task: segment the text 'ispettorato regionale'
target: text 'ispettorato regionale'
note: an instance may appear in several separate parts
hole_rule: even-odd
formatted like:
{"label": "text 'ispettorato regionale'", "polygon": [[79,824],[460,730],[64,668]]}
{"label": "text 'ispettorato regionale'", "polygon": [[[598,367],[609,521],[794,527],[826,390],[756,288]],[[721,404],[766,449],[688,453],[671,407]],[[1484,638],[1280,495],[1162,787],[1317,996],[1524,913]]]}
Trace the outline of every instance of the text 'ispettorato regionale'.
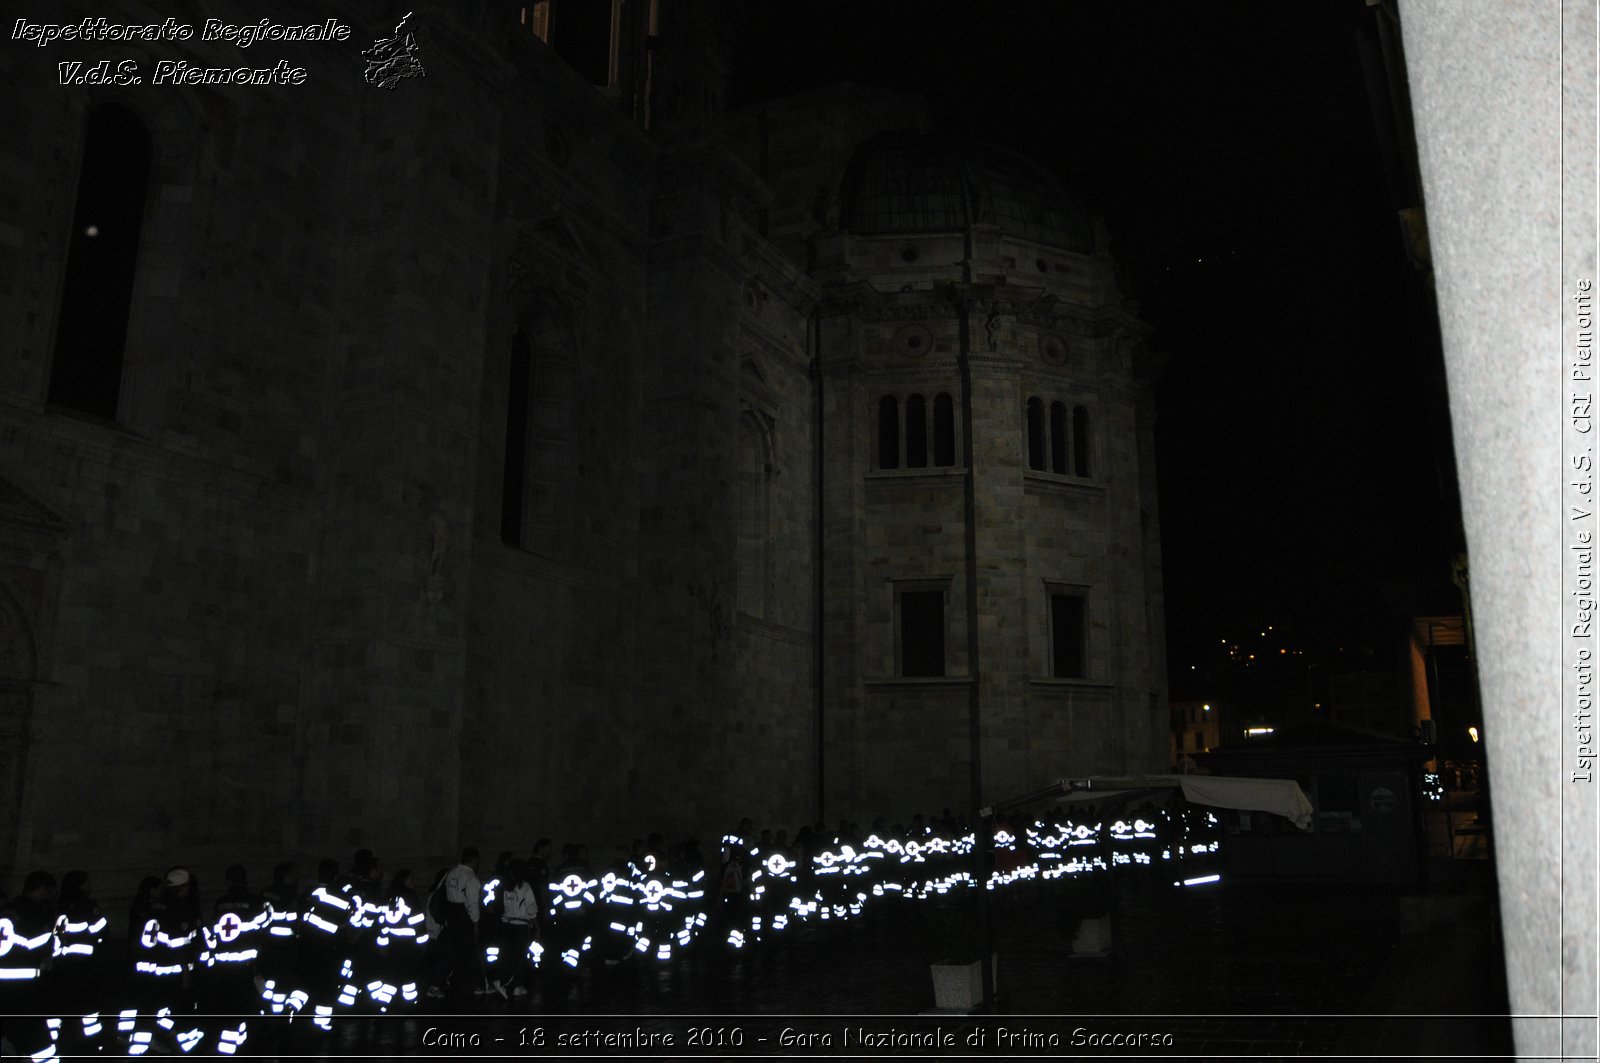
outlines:
{"label": "text 'ispettorato regionale'", "polygon": [[[208,18],[199,28],[170,18],[158,23],[116,23],[102,17],[87,17],[75,23],[38,23],[19,18],[14,24],[10,39],[32,42],[41,48],[58,42],[103,43],[107,42],[146,43],[186,42],[197,38],[203,42],[219,42],[244,48],[263,41],[289,43],[349,40],[352,27],[334,18],[311,24],[283,24],[264,19],[251,23],[230,23]],[[179,60],[156,61],[149,82],[158,85],[219,84],[267,84],[298,85],[306,81],[307,71],[281,60],[271,67],[206,67]],[[102,60],[96,63],[66,62],[58,63],[60,83],[138,85],[146,80],[139,62]]]}

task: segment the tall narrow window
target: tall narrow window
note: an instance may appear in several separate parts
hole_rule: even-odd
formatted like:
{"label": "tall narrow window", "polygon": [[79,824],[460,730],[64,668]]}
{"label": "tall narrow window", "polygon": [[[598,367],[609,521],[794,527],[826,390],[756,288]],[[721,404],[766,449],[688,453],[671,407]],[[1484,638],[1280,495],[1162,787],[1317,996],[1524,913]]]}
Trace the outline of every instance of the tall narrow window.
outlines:
{"label": "tall narrow window", "polygon": [[1028,440],[1028,464],[1030,469],[1042,471],[1046,468],[1046,438],[1045,411],[1043,401],[1035,397],[1028,400],[1026,409]]}
{"label": "tall narrow window", "polygon": [[944,590],[903,590],[898,594],[900,675],[910,677],[936,677],[945,675],[945,625]]}
{"label": "tall narrow window", "polygon": [[1050,599],[1051,676],[1062,678],[1086,678],[1086,617],[1085,600],[1081,595],[1065,593],[1052,593]]}
{"label": "tall narrow window", "polygon": [[737,600],[740,611],[752,616],[763,617],[767,582],[768,507],[768,474],[769,464],[765,434],[755,415],[748,413],[741,417],[739,425],[739,484],[738,511]]}
{"label": "tall narrow window", "polygon": [[542,41],[548,42],[550,27],[550,12],[551,0],[535,0],[535,2],[522,8],[520,14],[521,22],[537,37]]}
{"label": "tall narrow window", "polygon": [[1067,452],[1068,448],[1067,413],[1065,405],[1058,401],[1052,403],[1050,409],[1050,449],[1051,457],[1050,466],[1052,471],[1059,474],[1064,474],[1068,471]]}
{"label": "tall narrow window", "polygon": [[49,402],[109,419],[116,419],[137,259],[151,159],[151,143],[143,122],[126,108],[110,103],[95,107],[89,115],[47,398]]}
{"label": "tall narrow window", "polygon": [[878,468],[883,469],[895,469],[899,467],[899,436],[898,403],[894,396],[886,395],[880,399],[878,407]]}
{"label": "tall narrow window", "polygon": [[1090,439],[1089,413],[1083,405],[1074,407],[1072,419],[1073,433],[1073,456],[1074,474],[1080,477],[1090,477],[1090,463],[1089,459]]}
{"label": "tall narrow window", "polygon": [[614,5],[612,0],[552,0],[549,11],[548,41],[552,48],[592,85],[605,87],[610,84]]}
{"label": "tall narrow window", "polygon": [[908,468],[922,468],[928,465],[928,433],[926,403],[924,396],[920,394],[911,394],[906,400],[906,464]]}
{"label": "tall narrow window", "polygon": [[509,545],[522,546],[522,532],[528,437],[529,390],[531,359],[531,348],[526,334],[519,328],[512,338],[507,403],[501,523],[502,540]]}
{"label": "tall narrow window", "polygon": [[933,431],[934,465],[941,467],[952,467],[956,464],[955,455],[955,435],[953,401],[949,393],[939,393],[934,399],[933,422]]}

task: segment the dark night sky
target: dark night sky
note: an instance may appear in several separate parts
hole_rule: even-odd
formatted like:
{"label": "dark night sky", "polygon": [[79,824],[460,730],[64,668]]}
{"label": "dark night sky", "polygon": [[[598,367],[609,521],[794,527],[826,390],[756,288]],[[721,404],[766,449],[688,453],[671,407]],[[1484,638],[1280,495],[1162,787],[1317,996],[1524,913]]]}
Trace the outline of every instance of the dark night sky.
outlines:
{"label": "dark night sky", "polygon": [[1458,525],[1435,327],[1401,243],[1395,209],[1415,199],[1390,190],[1357,45],[1361,27],[1371,36],[1374,14],[1361,0],[1189,2],[855,2],[747,5],[731,72],[729,107],[839,80],[919,90],[943,128],[1021,150],[1055,169],[1111,227],[1114,253],[1129,270],[1156,348],[1170,359],[1160,392],[1158,438],[1169,641],[1175,697],[1185,696],[1183,677],[1226,637],[1271,624],[1311,652],[1371,645],[1380,662],[1398,652],[1403,616],[1460,609],[1447,573]]}

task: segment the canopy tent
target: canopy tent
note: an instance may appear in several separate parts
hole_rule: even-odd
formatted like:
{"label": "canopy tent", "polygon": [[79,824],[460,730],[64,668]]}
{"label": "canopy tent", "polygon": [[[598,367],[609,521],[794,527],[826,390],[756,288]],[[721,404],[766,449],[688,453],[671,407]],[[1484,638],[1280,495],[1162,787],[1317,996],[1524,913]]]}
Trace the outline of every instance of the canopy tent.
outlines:
{"label": "canopy tent", "polygon": [[1287,818],[1300,830],[1310,830],[1314,807],[1294,780],[1207,775],[1140,775],[1136,776],[1100,776],[1061,780],[1042,790],[981,810],[985,816],[1055,797],[1066,803],[1115,799],[1125,800],[1162,791],[1181,792],[1185,800],[1193,803],[1240,810],[1269,812]]}

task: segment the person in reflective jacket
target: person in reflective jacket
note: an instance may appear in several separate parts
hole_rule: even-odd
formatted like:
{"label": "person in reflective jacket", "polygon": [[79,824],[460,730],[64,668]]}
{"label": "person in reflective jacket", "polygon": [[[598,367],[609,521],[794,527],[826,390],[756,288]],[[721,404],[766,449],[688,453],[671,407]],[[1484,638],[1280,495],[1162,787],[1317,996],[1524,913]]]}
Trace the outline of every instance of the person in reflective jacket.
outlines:
{"label": "person in reflective jacket", "polygon": [[298,954],[297,933],[302,902],[293,862],[280,862],[274,869],[272,883],[263,890],[260,897],[268,913],[268,922],[258,950],[257,969],[262,980],[261,993],[264,1006],[270,1014],[281,1015],[290,1012],[290,994],[295,988]]}
{"label": "person in reflective jacket", "polygon": [[593,937],[591,923],[599,897],[599,882],[584,859],[580,845],[568,844],[562,848],[562,861],[550,874],[551,881],[546,884],[551,956],[542,967],[552,975],[553,989],[563,993],[571,988],[562,978],[578,973],[583,956],[592,947]]}
{"label": "person in reflective jacket", "polygon": [[147,920],[151,907],[161,890],[162,878],[150,874],[142,879],[131,902],[128,915],[127,940],[131,942],[138,938]]}
{"label": "person in reflective jacket", "polygon": [[165,876],[160,893],[152,903],[138,938],[131,943],[135,1009],[119,1013],[117,1030],[129,1039],[129,1054],[141,1055],[157,1047],[171,1052],[173,1046],[186,1053],[193,1050],[204,1035],[193,1015],[193,979],[202,946],[197,907],[197,884],[188,869],[174,866]]}
{"label": "person in reflective jacket", "polygon": [[[341,883],[340,893],[350,904],[346,926],[341,935],[343,946],[337,1002],[342,1009],[353,1009],[362,997],[369,997],[384,984],[376,975],[376,939],[381,931],[387,906],[387,897],[382,891],[382,872],[380,863],[369,848],[356,851],[350,872]],[[369,1004],[379,1008],[377,999],[369,999]]]}
{"label": "person in reflective jacket", "polygon": [[404,867],[393,874],[375,941],[373,978],[365,987],[369,996],[382,1012],[417,1006],[419,1000],[419,982],[430,937],[425,915],[411,886],[411,870]]}
{"label": "person in reflective jacket", "polygon": [[205,945],[198,974],[198,994],[202,1012],[217,1017],[207,1024],[215,1029],[215,1051],[233,1056],[249,1035],[245,1014],[266,1010],[256,983],[260,945],[267,936],[272,913],[266,904],[249,890],[244,866],[234,864],[225,871],[226,890],[215,902],[210,922],[202,925],[202,937]]}
{"label": "person in reflective jacket", "polygon": [[502,851],[496,861],[493,873],[482,882],[477,929],[477,936],[484,973],[484,986],[475,988],[474,993],[496,991],[503,999],[508,997],[506,965],[507,954],[502,931],[502,891],[505,886],[512,858],[510,851]]}
{"label": "person in reflective jacket", "polygon": [[528,866],[524,861],[513,860],[503,882],[500,893],[503,946],[502,962],[507,969],[504,985],[511,996],[519,997],[528,995],[532,972],[541,965],[543,947],[539,941],[539,910],[541,906],[538,893],[528,878]]}
{"label": "person in reflective jacket", "polygon": [[70,1052],[97,1051],[104,1031],[100,1008],[102,992],[100,970],[95,958],[105,939],[108,921],[90,894],[88,873],[73,869],[64,874],[58,903],[52,968],[45,981],[51,1012],[74,1022],[76,1030],[62,1032]]}
{"label": "person in reflective jacket", "polygon": [[646,854],[643,880],[636,887],[640,916],[639,950],[661,962],[671,961],[675,949],[686,948],[706,922],[706,915],[700,910],[705,895],[703,870],[695,870],[688,880],[676,879],[657,863],[654,853]]}
{"label": "person in reflective jacket", "polygon": [[314,1025],[325,1032],[332,1029],[331,1019],[338,996],[343,986],[340,977],[345,959],[345,930],[349,922],[352,903],[338,891],[338,863],[329,857],[319,863],[317,883],[307,894],[300,916],[300,960],[297,984],[290,993],[288,1005],[291,1011],[309,1011]]}
{"label": "person in reflective jacket", "polygon": [[746,847],[743,837],[732,833],[722,838],[722,859],[720,868],[721,928],[725,942],[730,948],[741,949],[745,946],[750,916],[749,891],[749,877],[745,869]]}
{"label": "person in reflective jacket", "polygon": [[52,962],[55,937],[54,876],[37,870],[26,877],[22,892],[0,909],[0,1013],[7,1016],[2,1033],[11,1051],[38,1062],[55,1057],[55,1030],[42,1016],[46,1002],[42,978]]}

